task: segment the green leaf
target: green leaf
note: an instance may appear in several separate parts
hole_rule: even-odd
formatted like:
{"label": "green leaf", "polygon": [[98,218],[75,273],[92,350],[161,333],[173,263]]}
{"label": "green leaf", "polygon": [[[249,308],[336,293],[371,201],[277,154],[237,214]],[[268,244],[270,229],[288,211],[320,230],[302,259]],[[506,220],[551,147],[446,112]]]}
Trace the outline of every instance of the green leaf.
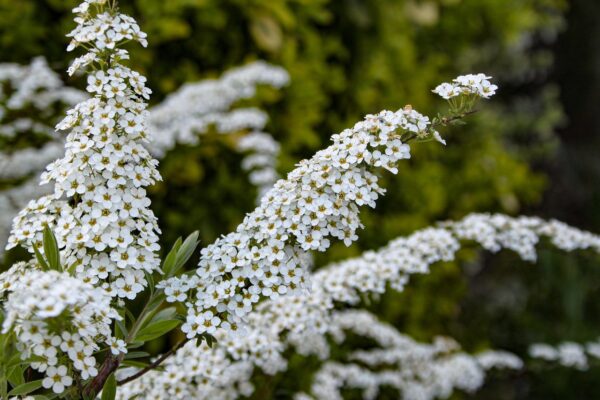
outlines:
{"label": "green leaf", "polygon": [[8,361],[6,364],[7,367],[10,367],[14,365],[20,365],[24,363],[23,359],[22,361],[21,358],[21,353],[18,353],[18,352],[12,356]]}
{"label": "green leaf", "polygon": [[128,331],[125,325],[122,321],[117,320],[116,323],[117,328],[118,328],[116,333],[118,338],[126,337],[128,335]]}
{"label": "green leaf", "polygon": [[152,323],[147,326],[139,331],[135,339],[137,341],[149,341],[158,337],[162,336],[176,327],[182,322],[178,320],[165,320]]}
{"label": "green leaf", "polygon": [[182,242],[181,238],[178,238],[170,251],[166,257],[163,263],[162,270],[164,274],[168,276],[172,276],[172,272],[174,267],[178,252]]}
{"label": "green leaf", "polygon": [[145,276],[150,290],[150,294],[152,294],[154,293],[155,283],[154,279],[151,273],[149,273],[146,271],[144,271]]}
{"label": "green leaf", "polygon": [[151,321],[151,323],[157,322],[163,320],[174,319],[176,312],[176,308],[174,307],[169,307],[162,310],[155,314]]}
{"label": "green leaf", "polygon": [[42,270],[46,271],[50,269],[43,256],[39,251],[35,245],[33,247],[36,258],[38,262],[42,268]]}
{"label": "green leaf", "polygon": [[102,393],[101,400],[114,400],[116,396],[116,385],[117,387],[116,380],[113,372],[108,378],[103,388]]}
{"label": "green leaf", "polygon": [[134,323],[136,319],[135,317],[128,308],[124,308],[125,316],[126,316],[126,320],[128,319],[132,322],[130,323]]}
{"label": "green leaf", "polygon": [[205,338],[206,342],[209,348],[212,348],[215,343],[216,343],[216,340],[213,335],[207,334],[206,333]]}
{"label": "green leaf", "polygon": [[130,360],[124,359],[121,363],[120,365],[123,366],[139,368],[144,368],[151,364],[144,362],[134,360]]}
{"label": "green leaf", "polygon": [[147,313],[150,314],[152,313],[161,306],[166,297],[163,292],[157,292],[151,300],[147,307]]}
{"label": "green leaf", "polygon": [[60,255],[58,245],[55,237],[48,225],[45,225],[43,233],[43,242],[44,252],[50,268],[59,271],[63,270],[60,264]]}
{"label": "green leaf", "polygon": [[14,387],[21,385],[25,383],[25,380],[23,374],[24,370],[22,366],[18,364],[10,368],[8,374],[8,379],[11,385]]}
{"label": "green leaf", "polygon": [[46,358],[33,354],[24,361],[28,363],[39,362],[46,362],[47,360]]}
{"label": "green leaf", "polygon": [[0,364],[0,398],[7,398],[8,396],[8,382],[6,378],[6,368],[4,365]]}
{"label": "green leaf", "polygon": [[33,381],[22,384],[18,386],[11,390],[8,394],[10,396],[15,396],[24,395],[41,388],[42,384],[42,380],[41,379],[39,380]]}
{"label": "green leaf", "polygon": [[187,262],[195,250],[199,243],[198,239],[199,235],[198,230],[189,235],[186,239],[181,246],[181,248],[177,251],[177,255],[175,263],[171,274],[176,274],[179,269]]}
{"label": "green leaf", "polygon": [[67,269],[68,274],[74,277],[77,266],[80,264],[80,261],[77,261],[73,263]]}
{"label": "green leaf", "polygon": [[140,351],[132,351],[134,352],[129,352],[125,355],[125,359],[132,359],[148,357],[150,356],[150,354],[146,352]]}

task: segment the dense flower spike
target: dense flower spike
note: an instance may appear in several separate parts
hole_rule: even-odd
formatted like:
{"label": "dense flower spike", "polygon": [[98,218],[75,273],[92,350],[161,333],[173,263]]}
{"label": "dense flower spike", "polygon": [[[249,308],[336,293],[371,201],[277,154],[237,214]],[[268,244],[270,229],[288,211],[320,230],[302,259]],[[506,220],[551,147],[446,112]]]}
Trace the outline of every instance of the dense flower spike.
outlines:
{"label": "dense flower spike", "polygon": [[[85,93],[75,89],[65,87],[58,74],[51,70],[43,57],[37,57],[27,65],[8,63],[0,63],[0,136],[6,145],[0,152],[0,181],[6,189],[0,190],[0,259],[4,251],[13,219],[29,200],[50,193],[51,187],[39,187],[37,180],[27,178],[42,171],[46,165],[64,154],[64,143],[54,132],[54,126],[57,121],[57,116],[63,113],[66,108],[86,99]],[[24,137],[36,138],[37,143],[41,137],[49,140],[39,148],[29,148],[12,151],[8,151],[14,141],[22,141]]]}
{"label": "dense flower spike", "polygon": [[[408,237],[396,239],[380,250],[367,252],[360,257],[325,267],[312,274],[312,292],[269,300],[260,304],[248,316],[247,334],[243,336],[232,336],[220,331],[216,333],[217,345],[211,349],[204,345],[198,347],[189,342],[174,359],[166,361],[166,373],[152,372],[124,387],[119,394],[121,399],[128,399],[140,394],[158,398],[168,398],[163,393],[181,393],[182,398],[213,398],[239,395],[238,385],[248,380],[255,366],[270,374],[286,371],[287,362],[283,355],[290,346],[301,354],[315,354],[325,358],[329,355],[328,337],[339,338],[340,330],[332,320],[336,304],[356,306],[363,296],[372,293],[384,293],[388,284],[401,291],[413,273],[428,273],[431,264],[453,260],[462,243],[475,241],[488,250],[495,252],[503,248],[515,251],[526,260],[534,261],[534,246],[543,237],[562,250],[588,249],[600,254],[600,237],[553,220],[548,222],[534,217],[512,218],[504,215],[472,214],[459,221],[442,223],[439,227],[421,230]],[[495,366],[517,369],[521,365],[514,356],[500,352],[486,352],[460,366],[471,365],[471,370],[481,372]],[[203,360],[201,366],[187,367],[190,359]],[[450,383],[454,369],[447,369],[448,375],[443,382]],[[205,370],[222,371],[217,377],[206,374]],[[466,387],[475,388],[478,381],[474,377]],[[356,328],[368,329],[371,323],[365,323]],[[598,347],[588,346],[588,352],[598,351]],[[387,358],[388,351],[375,354]],[[388,327],[377,332],[388,332],[392,328]],[[379,378],[374,375],[371,382],[377,382]],[[202,393],[211,393],[211,397],[203,397]],[[460,387],[455,383],[446,388]],[[202,381],[201,386],[193,382]]]}
{"label": "dense flower spike", "polygon": [[[258,200],[273,186],[278,176],[275,168],[280,146],[268,133],[262,132],[268,120],[266,113],[254,108],[230,109],[236,101],[254,96],[257,85],[268,85],[279,89],[290,80],[286,70],[261,62],[254,62],[227,72],[217,80],[206,80],[185,85],[162,102],[148,111],[147,126],[153,141],[145,144],[153,156],[161,158],[178,143],[195,144],[199,141],[198,136],[213,128],[221,134],[229,134],[240,131],[250,131],[239,136],[236,149],[246,157],[242,160],[242,168],[249,172],[249,181],[258,188]],[[8,82],[14,90],[0,93],[0,111],[1,118],[0,135],[13,135],[17,132],[33,132],[37,135],[47,135],[49,141],[40,149],[31,148],[11,153],[0,153],[0,180],[18,178],[20,182],[29,176],[42,171],[48,163],[64,155],[64,142],[48,124],[12,116],[12,110],[19,112],[26,107],[35,106],[37,116],[45,116],[45,120],[54,120],[55,111],[63,111],[56,103],[64,103],[71,106],[87,98],[83,92],[63,86],[58,75],[51,70],[43,57],[33,61],[29,67],[16,64],[0,64],[0,81]],[[0,258],[4,251],[13,218],[26,206],[31,199],[52,193],[52,185],[38,186],[37,179],[30,179],[8,190],[0,191]],[[80,62],[73,62],[71,69],[85,67]]]}
{"label": "dense flower spike", "polygon": [[109,345],[118,341],[111,336],[111,321],[120,318],[116,311],[111,308],[111,298],[105,291],[66,274],[55,271],[37,271],[31,265],[17,264],[7,272],[0,275],[1,296],[8,295],[4,307],[5,317],[2,328],[4,334],[11,330],[16,333],[17,343],[23,360],[35,356],[39,360],[31,363],[31,367],[44,374],[43,386],[59,394],[73,383],[72,368],[84,379],[95,376],[98,372],[94,353],[102,343]]}
{"label": "dense flower spike", "polygon": [[538,343],[534,344],[529,347],[529,354],[532,358],[547,361],[545,362],[557,363],[562,366],[570,368],[575,368],[581,370],[586,370],[589,368],[590,358],[596,359],[600,359],[600,339],[582,344],[574,342],[563,342],[556,346],[543,343]]}
{"label": "dense flower spike", "polygon": [[206,332],[213,334],[219,326],[227,330],[237,330],[242,319],[262,297],[276,298],[290,292],[297,292],[307,286],[307,270],[306,255],[310,250],[326,251],[332,238],[344,241],[347,246],[357,239],[356,231],[361,225],[358,216],[360,207],[366,205],[374,208],[376,199],[385,192],[378,184],[378,178],[370,169],[380,167],[396,174],[398,161],[410,158],[410,148],[401,141],[401,134],[427,135],[430,123],[428,118],[407,107],[396,112],[384,111],[377,115],[370,115],[353,127],[333,136],[333,144],[315,155],[312,159],[303,161],[285,180],[280,180],[263,198],[259,207],[247,216],[235,232],[225,236],[203,250],[196,277],[185,282],[178,279],[163,282],[162,286],[181,293],[196,291],[189,299],[194,305],[188,309],[187,321],[182,328],[189,337]]}
{"label": "dense flower spike", "polygon": [[[3,87],[0,91],[0,136],[11,138],[22,134],[31,132],[41,135],[52,135],[54,131],[53,126],[48,125],[46,118],[53,117],[54,109],[61,108],[62,104],[73,105],[85,99],[85,94],[78,90],[64,86],[58,74],[51,70],[43,57],[37,57],[28,65],[22,65],[10,63],[0,63],[0,83]],[[22,111],[29,108],[33,110],[33,117],[24,117]],[[2,166],[2,159],[6,156],[0,155],[0,166]],[[6,173],[3,168],[1,170]]]}
{"label": "dense flower spike", "polygon": [[65,157],[50,164],[42,177],[42,183],[54,183],[54,192],[31,202],[15,219],[9,247],[22,243],[32,252],[34,247],[41,249],[43,227],[49,224],[56,234],[63,264],[69,267],[75,265],[77,275],[85,281],[102,287],[115,296],[132,299],[145,287],[144,272],[154,271],[158,266],[158,227],[144,188],[161,178],[156,169],[157,161],[153,159],[143,145],[148,139],[145,121],[147,111],[145,102],[151,91],[145,87],[145,78],[119,62],[127,57],[127,51],[117,47],[126,41],[135,40],[145,44],[145,36],[133,19],[117,12],[102,1],[87,1],[75,9],[77,26],[70,34],[73,38],[69,48],[84,46],[93,56],[93,62],[85,66],[89,72],[87,90],[93,97],[76,105],[57,126],[58,130],[68,131]]}
{"label": "dense flower spike", "polygon": [[344,340],[346,331],[371,339],[379,345],[377,349],[355,351],[348,356],[349,364],[343,364],[336,362],[327,362],[315,375],[311,390],[311,396],[299,393],[294,399],[311,399],[334,400],[342,399],[341,388],[356,388],[362,390],[364,399],[376,399],[381,386],[389,386],[397,390],[403,399],[425,399],[448,398],[456,388],[470,393],[480,388],[484,381],[486,370],[497,368],[521,369],[523,365],[522,361],[511,353],[492,351],[487,351],[474,356],[461,352],[459,344],[449,338],[439,337],[431,344],[421,344],[397,331],[392,327],[382,323],[366,311],[348,311],[335,314],[331,320],[332,330],[337,330],[335,340],[340,343]]}
{"label": "dense flower spike", "polygon": [[196,83],[186,84],[165,99],[162,103],[151,109],[148,121],[150,129],[155,139],[149,148],[153,155],[161,156],[178,143],[195,145],[199,142],[199,135],[208,132],[211,128],[222,134],[250,130],[249,134],[243,136],[238,140],[237,150],[248,155],[241,163],[244,169],[250,171],[250,182],[258,188],[258,200],[277,181],[276,162],[279,151],[279,145],[269,134],[262,132],[268,120],[267,114],[257,108],[242,108],[231,110],[232,105],[239,100],[253,97],[259,85],[265,85],[280,88],[289,83],[289,75],[284,69],[258,61],[231,70],[225,73],[218,79],[209,79]]}
{"label": "dense flower spike", "polygon": [[239,100],[254,97],[258,85],[266,85],[276,88],[281,88],[289,82],[289,75],[284,69],[270,65],[264,62],[258,61],[231,70],[225,73],[218,79],[209,79],[199,82],[186,84],[170,95],[161,103],[153,108],[149,118],[149,124],[154,132],[155,140],[150,147],[153,154],[160,155],[174,147],[176,143],[194,144],[198,142],[198,133],[204,132],[212,125],[216,126],[218,132],[225,133],[242,129],[262,130],[268,118],[262,111],[252,108],[241,109],[233,113],[228,113],[233,104]]}
{"label": "dense flower spike", "polygon": [[264,132],[254,131],[240,138],[237,144],[237,150],[248,155],[242,161],[242,168],[249,172],[249,182],[258,188],[257,202],[268,192],[279,177],[275,168],[280,149],[280,144],[269,134]]}

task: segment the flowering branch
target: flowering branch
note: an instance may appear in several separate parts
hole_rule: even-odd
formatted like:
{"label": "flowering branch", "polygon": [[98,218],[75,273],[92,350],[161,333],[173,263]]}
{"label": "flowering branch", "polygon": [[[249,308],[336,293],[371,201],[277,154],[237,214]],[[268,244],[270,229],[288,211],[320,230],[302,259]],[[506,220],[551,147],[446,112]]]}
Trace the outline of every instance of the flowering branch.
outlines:
{"label": "flowering branch", "polygon": [[[512,218],[504,215],[472,214],[459,221],[442,223],[437,227],[424,229],[409,236],[395,239],[379,251],[368,251],[359,257],[324,267],[313,273],[311,279],[313,286],[311,292],[262,302],[249,316],[247,335],[230,337],[223,332],[217,333],[217,344],[212,349],[205,345],[197,346],[189,342],[164,363],[167,371],[178,371],[177,376],[153,370],[139,379],[122,387],[121,398],[152,397],[175,385],[189,398],[207,399],[226,395],[232,397],[249,394],[254,390],[243,386],[250,378],[256,367],[271,375],[285,371],[287,367],[284,355],[289,347],[294,347],[299,354],[312,354],[325,358],[329,355],[327,337],[339,338],[339,324],[335,323],[336,307],[355,307],[359,305],[363,294],[383,293],[390,287],[401,292],[407,284],[411,275],[428,273],[430,266],[441,261],[452,261],[463,242],[476,242],[488,251],[496,252],[504,248],[515,251],[523,260],[536,261],[535,247],[543,236],[557,247],[565,251],[588,249],[600,255],[600,237],[556,221],[546,221],[533,217]],[[485,369],[502,361],[506,366],[517,365],[513,356],[510,360],[500,354],[483,356],[477,354],[477,362]],[[356,329],[368,329],[376,323],[356,323]],[[201,372],[206,370],[219,371],[214,375],[206,378]],[[403,390],[413,387],[410,380],[402,384]],[[198,379],[209,380],[200,387],[196,383]],[[354,317],[347,317],[346,324],[358,320]],[[477,380],[469,383],[468,387],[478,387]],[[412,374],[415,370],[410,369],[405,372]],[[456,369],[446,370],[449,374]]]}
{"label": "flowering branch", "polygon": [[[262,298],[275,299],[282,295],[298,293],[310,284],[307,279],[307,253],[312,250],[327,251],[332,239],[338,239],[349,245],[358,238],[356,231],[362,226],[359,218],[360,206],[375,207],[376,199],[386,191],[378,185],[378,176],[374,173],[380,168],[396,173],[399,160],[410,158],[410,149],[406,142],[414,139],[425,140],[433,139],[445,143],[428,118],[407,106],[395,112],[384,111],[376,115],[370,115],[350,129],[332,137],[333,145],[316,153],[310,160],[304,160],[284,180],[280,180],[263,198],[259,207],[247,216],[235,232],[228,234],[202,250],[199,266],[195,275],[184,280],[175,277],[158,284],[173,295],[171,300],[189,303],[187,319],[181,328],[190,338],[204,333],[213,334],[219,329],[236,332],[244,323],[244,318]],[[492,91],[483,91],[483,87],[494,88],[483,74],[460,77],[463,92],[455,103],[451,103],[450,115],[435,121],[436,125],[458,120],[472,113],[476,98],[492,96]]]}

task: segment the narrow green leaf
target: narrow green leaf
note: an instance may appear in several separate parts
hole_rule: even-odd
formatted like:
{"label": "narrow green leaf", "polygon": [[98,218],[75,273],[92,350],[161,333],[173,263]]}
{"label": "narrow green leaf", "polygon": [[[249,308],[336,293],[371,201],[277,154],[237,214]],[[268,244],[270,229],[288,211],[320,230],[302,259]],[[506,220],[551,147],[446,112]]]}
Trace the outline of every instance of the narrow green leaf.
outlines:
{"label": "narrow green leaf", "polygon": [[44,271],[50,270],[50,268],[46,262],[43,256],[39,251],[35,245],[33,247],[36,258],[38,262]]}
{"label": "narrow green leaf", "polygon": [[212,348],[215,343],[216,343],[216,339],[211,335],[210,334],[206,334],[205,337],[206,342],[209,348]]}
{"label": "narrow green leaf", "polygon": [[129,352],[125,355],[125,359],[132,359],[148,357],[150,356],[150,354],[146,352],[140,351],[132,351],[134,352]]}
{"label": "narrow green leaf", "polygon": [[8,398],[8,382],[6,378],[6,368],[4,365],[0,364],[0,398]]}
{"label": "narrow green leaf", "polygon": [[182,322],[178,320],[164,320],[149,324],[147,327],[140,330],[137,335],[135,339],[137,341],[149,341],[161,336],[165,334],[178,326]]}
{"label": "narrow green leaf", "polygon": [[178,252],[182,242],[181,238],[178,238],[177,240],[163,262],[162,270],[164,274],[168,276],[172,276],[172,272],[174,267]]}
{"label": "narrow green leaf", "polygon": [[148,286],[150,290],[150,294],[152,295],[154,293],[155,283],[154,279],[151,273],[149,273],[146,271],[144,271],[145,276],[148,283]]}
{"label": "narrow green leaf", "polygon": [[69,275],[74,276],[77,267],[80,263],[80,261],[77,261],[73,263],[72,262],[71,266],[70,266],[66,269]]}
{"label": "narrow green leaf", "polygon": [[21,353],[18,353],[18,352],[12,356],[6,363],[7,368],[9,368],[13,366],[14,365],[19,365],[23,363],[23,360],[21,360]]}
{"label": "narrow green leaf", "polygon": [[17,364],[8,369],[8,379],[10,383],[13,387],[16,387],[21,385],[25,383],[25,380],[23,374],[24,370],[22,366],[18,364]]}
{"label": "narrow green leaf", "polygon": [[55,237],[48,225],[45,225],[43,233],[43,244],[44,252],[50,268],[59,271],[63,270],[60,264],[60,255],[58,245]]}
{"label": "narrow green leaf", "polygon": [[116,389],[117,383],[113,372],[108,378],[102,390],[102,393],[101,400],[114,400],[116,396]]}
{"label": "narrow green leaf", "polygon": [[154,297],[150,302],[148,305],[147,309],[147,313],[150,314],[160,307],[166,298],[166,297],[163,292],[159,292],[155,293]]}
{"label": "narrow green leaf", "polygon": [[189,235],[186,239],[177,253],[177,257],[171,274],[176,274],[179,269],[187,262],[195,250],[199,243],[198,239],[199,235],[198,230]]}
{"label": "narrow green leaf", "polygon": [[130,320],[132,324],[134,323],[136,319],[135,317],[128,308],[124,308],[126,318]]}
{"label": "narrow green leaf", "polygon": [[128,331],[123,322],[117,320],[116,323],[117,329],[118,327],[116,334],[117,332],[117,337],[120,338],[126,337],[128,335]]}
{"label": "narrow green leaf", "polygon": [[150,364],[146,362],[144,362],[133,360],[128,360],[126,359],[121,362],[121,366],[133,367],[138,368],[144,368],[148,366]]}
{"label": "narrow green leaf", "polygon": [[33,381],[22,384],[18,386],[11,390],[8,394],[10,396],[15,396],[24,395],[34,391],[42,387],[42,381],[41,379],[39,380]]}
{"label": "narrow green leaf", "polygon": [[29,363],[38,362],[46,362],[47,360],[46,358],[32,354],[25,362]]}
{"label": "narrow green leaf", "polygon": [[173,319],[174,319],[176,312],[176,308],[174,307],[168,307],[164,309],[155,314],[152,319],[151,322],[152,323],[164,320]]}

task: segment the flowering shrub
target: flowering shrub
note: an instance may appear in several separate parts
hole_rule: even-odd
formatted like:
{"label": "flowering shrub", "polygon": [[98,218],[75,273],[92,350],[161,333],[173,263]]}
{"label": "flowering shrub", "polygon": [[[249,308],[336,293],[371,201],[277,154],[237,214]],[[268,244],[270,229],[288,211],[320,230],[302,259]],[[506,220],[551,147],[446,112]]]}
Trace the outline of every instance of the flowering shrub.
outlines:
{"label": "flowering shrub", "polygon": [[[269,117],[263,112],[255,108],[240,108],[229,111],[233,102],[255,95],[257,85],[271,85],[279,88],[288,82],[289,77],[283,69],[259,61],[229,71],[219,80],[207,80],[184,86],[156,106],[149,109],[147,120],[148,129],[154,140],[146,145],[154,157],[162,157],[178,143],[194,144],[198,142],[198,135],[205,133],[213,127],[221,134],[243,131],[249,131],[237,139],[236,150],[247,155],[242,161],[242,167],[250,172],[250,182],[258,188],[259,195],[269,189],[277,178],[275,167],[280,145],[268,134],[262,131]],[[54,133],[49,125],[62,107],[57,106],[56,102],[73,105],[86,98],[85,94],[63,86],[58,76],[49,68],[44,58],[36,58],[29,67],[13,64],[0,64],[0,79],[10,83],[16,89],[6,93],[6,102],[0,113],[4,115],[5,122],[0,128],[4,136],[13,139],[18,131],[20,142],[29,135],[31,142],[43,138],[47,142],[40,148],[31,147],[11,152],[0,152],[0,181],[18,183],[0,192],[0,255],[4,252],[12,219],[31,199],[52,192],[51,185],[39,185],[36,179],[31,179],[31,175],[42,171],[48,163],[64,154],[64,144],[62,138]],[[35,106],[35,115],[45,117],[40,121],[19,117],[30,106]],[[0,147],[16,147],[9,141],[8,145]]]}
{"label": "flowering shrub", "polygon": [[[452,260],[464,241],[474,241],[490,252],[510,248],[526,261],[536,260],[535,246],[543,236],[558,248],[569,251],[585,248],[600,253],[600,238],[556,221],[478,214],[420,231],[407,238],[399,238],[380,250],[312,272],[311,251],[325,252],[335,240],[351,245],[358,237],[360,207],[373,207],[386,190],[379,183],[380,170],[397,174],[403,160],[411,158],[409,142],[445,142],[437,129],[458,123],[474,112],[479,100],[491,97],[497,88],[485,74],[464,75],[433,90],[448,101],[449,111],[430,119],[408,105],[397,111],[382,111],[333,136],[331,145],[300,164],[264,194],[258,207],[231,233],[202,249],[198,269],[186,272],[182,269],[198,245],[198,232],[177,241],[161,262],[159,255],[159,227],[144,189],[161,179],[153,153],[158,154],[177,140],[196,140],[191,133],[215,124],[218,130],[261,129],[260,112],[249,110],[223,115],[241,88],[242,96],[250,96],[257,81],[280,87],[287,79],[285,73],[258,63],[248,68],[247,82],[234,72],[202,89],[182,89],[151,116],[146,103],[151,93],[145,78],[125,65],[130,53],[121,46],[130,40],[146,46],[146,37],[133,18],[120,13],[114,0],[86,0],[74,10],[76,24],[68,51],[81,47],[88,51],[73,62],[68,73],[86,72],[88,98],[74,106],[56,128],[67,133],[64,157],[49,164],[40,179],[53,191],[29,203],[14,220],[8,247],[24,246],[33,258],[16,264],[0,276],[0,295],[3,303],[1,344],[0,395],[4,398],[35,394],[39,398],[131,398],[232,398],[253,393],[251,377],[257,367],[268,375],[286,371],[288,350],[324,360],[308,392],[296,394],[296,399],[339,399],[342,387],[361,389],[365,398],[376,398],[380,386],[390,386],[407,398],[447,398],[455,388],[473,392],[482,385],[486,370],[496,367],[518,369],[525,365],[518,356],[500,350],[468,355],[451,339],[438,339],[432,344],[420,344],[364,311],[353,310],[365,296],[403,290],[412,274],[425,274],[433,263]],[[180,327],[186,337],[165,353],[145,364],[134,360],[149,356],[135,349]],[[278,148],[266,135],[256,131],[239,142],[240,150],[257,149],[265,142],[270,147],[244,163],[248,167],[269,165]],[[351,351],[344,360],[328,360],[333,346],[342,345],[349,333],[372,339],[377,348]],[[166,141],[153,147],[150,121],[167,132]],[[144,306],[136,317],[132,301],[144,296]],[[275,176],[266,173],[257,182],[266,186]],[[532,354],[555,360],[538,347]],[[205,95],[216,103],[197,99]]]}

